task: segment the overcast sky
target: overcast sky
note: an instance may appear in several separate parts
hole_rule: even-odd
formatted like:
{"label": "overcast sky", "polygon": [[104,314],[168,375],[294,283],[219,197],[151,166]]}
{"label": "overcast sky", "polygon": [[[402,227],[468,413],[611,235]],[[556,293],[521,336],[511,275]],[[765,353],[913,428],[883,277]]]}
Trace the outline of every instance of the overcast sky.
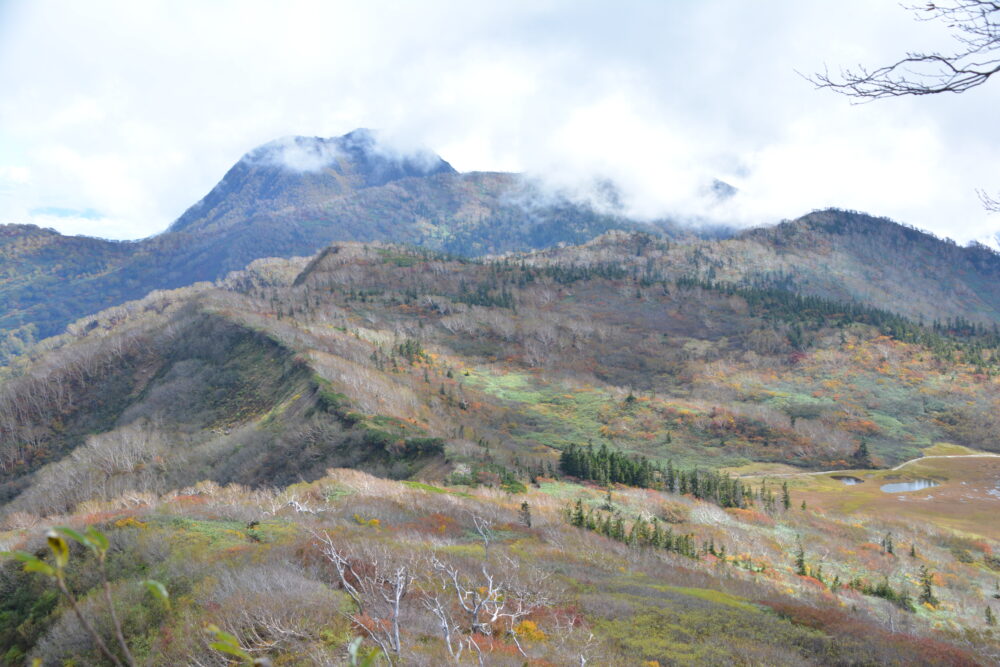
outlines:
{"label": "overcast sky", "polygon": [[[210,189],[242,154],[260,144],[285,135],[337,136],[358,127],[378,128],[402,147],[427,145],[460,170],[528,171],[560,186],[606,177],[619,183],[631,211],[638,216],[702,217],[744,224],[768,223],[829,206],[860,209],[964,241],[1000,232],[1000,217],[981,210],[974,188],[1000,191],[1000,80],[962,95],[891,100],[856,106],[832,92],[815,90],[796,73],[860,63],[885,64],[908,50],[949,48],[948,33],[941,25],[917,22],[894,2],[869,0],[744,2],[740,0],[621,2],[546,1],[452,2],[64,2],[0,0],[0,222],[33,223],[62,231],[114,238],[139,238],[159,232]],[[741,189],[726,205],[707,206],[702,191],[711,178],[723,179]]]}

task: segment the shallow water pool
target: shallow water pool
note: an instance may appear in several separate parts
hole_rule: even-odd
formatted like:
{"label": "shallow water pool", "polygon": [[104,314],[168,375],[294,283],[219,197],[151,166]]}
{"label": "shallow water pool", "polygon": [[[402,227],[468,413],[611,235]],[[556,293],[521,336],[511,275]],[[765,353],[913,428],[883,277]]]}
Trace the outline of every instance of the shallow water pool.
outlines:
{"label": "shallow water pool", "polygon": [[920,479],[907,482],[901,482],[882,485],[880,488],[882,492],[891,493],[900,493],[921,490],[928,488],[934,487],[939,485],[939,483],[928,479]]}

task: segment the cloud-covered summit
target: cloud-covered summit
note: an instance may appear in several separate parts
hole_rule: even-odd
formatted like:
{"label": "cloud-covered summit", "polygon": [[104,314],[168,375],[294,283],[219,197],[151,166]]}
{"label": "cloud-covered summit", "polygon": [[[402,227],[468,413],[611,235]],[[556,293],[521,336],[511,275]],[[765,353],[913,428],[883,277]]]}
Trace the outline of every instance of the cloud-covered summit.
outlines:
{"label": "cloud-covered summit", "polygon": [[457,173],[450,164],[428,149],[398,145],[383,138],[378,132],[361,128],[339,137],[330,138],[291,136],[271,141],[245,154],[204,198],[190,208],[170,227],[170,232],[231,225],[252,220],[261,211],[270,211],[343,195],[361,189],[374,187],[405,178]]}
{"label": "cloud-covered summit", "polygon": [[247,153],[241,161],[251,166],[279,167],[295,173],[314,173],[328,168],[340,173],[354,171],[364,176],[364,184],[369,187],[412,176],[424,176],[439,173],[456,173],[449,163],[429,149],[396,146],[376,131],[365,128],[359,128],[342,136],[330,138],[295,136],[284,137],[267,143]]}
{"label": "cloud-covered summit", "polygon": [[337,139],[327,139],[316,137],[288,136],[267,143],[254,149],[245,155],[241,161],[254,166],[270,166],[283,168],[296,172],[316,172],[334,165],[343,155]]}

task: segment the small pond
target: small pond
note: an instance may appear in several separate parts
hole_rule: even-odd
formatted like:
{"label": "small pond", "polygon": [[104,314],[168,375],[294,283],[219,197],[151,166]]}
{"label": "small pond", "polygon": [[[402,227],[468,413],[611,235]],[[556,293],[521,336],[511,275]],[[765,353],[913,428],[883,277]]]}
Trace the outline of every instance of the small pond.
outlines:
{"label": "small pond", "polygon": [[879,488],[884,492],[889,493],[900,493],[921,490],[937,486],[940,483],[927,479],[918,479],[913,481],[893,483],[883,485]]}
{"label": "small pond", "polygon": [[840,475],[831,476],[832,479],[839,481],[846,485],[855,485],[864,483],[864,480],[857,477],[852,476]]}

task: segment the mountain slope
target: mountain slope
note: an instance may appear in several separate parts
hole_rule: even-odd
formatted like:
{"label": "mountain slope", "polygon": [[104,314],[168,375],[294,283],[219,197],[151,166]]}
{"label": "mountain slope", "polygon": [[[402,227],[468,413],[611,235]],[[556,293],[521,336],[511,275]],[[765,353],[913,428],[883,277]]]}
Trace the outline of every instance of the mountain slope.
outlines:
{"label": "mountain slope", "polygon": [[430,152],[399,154],[381,146],[372,131],[359,129],[336,139],[289,137],[266,144],[248,153],[229,170],[218,185],[204,198],[189,209],[167,231],[207,231],[238,224],[257,217],[303,206],[315,201],[323,201],[402,179],[457,173],[448,163]]}
{"label": "mountain slope", "polygon": [[771,286],[838,301],[864,304],[928,322],[964,319],[991,328],[1000,321],[1000,254],[978,244],[966,248],[892,221],[855,212],[832,209],[813,213],[772,227],[755,228],[728,239],[710,241],[690,239],[681,244],[638,235],[625,240],[614,234],[589,242],[583,250],[551,250],[540,253],[544,260],[559,263],[602,262],[621,263],[642,271],[651,270],[674,279],[683,277],[748,286]]}
{"label": "mountain slope", "polygon": [[634,229],[646,226],[544,193],[516,174],[459,174],[437,155],[424,151],[401,153],[383,145],[369,131],[359,130],[335,139],[295,137],[270,143],[246,154],[204,199],[193,206],[164,233],[138,242],[116,243],[80,237],[68,237],[24,226],[6,225],[0,237],[7,239],[0,257],[0,332],[9,336],[7,355],[23,348],[23,341],[57,334],[73,319],[142,296],[155,289],[169,289],[220,278],[260,257],[310,255],[332,241],[389,241],[411,243],[469,256],[545,247],[560,243],[579,243],[611,229]]}
{"label": "mountain slope", "polygon": [[[845,468],[863,442],[879,462],[896,464],[943,439],[995,452],[1000,431],[999,336],[927,328],[887,312],[801,297],[784,290],[715,285],[657,273],[638,255],[640,270],[625,263],[593,262],[594,245],[634,260],[636,236],[620,235],[578,248],[479,263],[383,244],[336,244],[310,260],[260,260],[216,287],[205,284],[149,297],[74,323],[35,364],[17,364],[0,400],[0,481],[23,486],[25,475],[79,447],[87,434],[124,427],[145,415],[163,434],[218,453],[216,426],[242,423],[250,443],[272,428],[305,428],[297,416],[323,403],[349,433],[357,426],[390,425],[401,443],[408,437],[442,438],[466,458],[464,438],[492,441],[504,454],[526,460],[550,458],[573,443],[591,442],[686,465],[739,466],[752,462],[787,463],[811,469]],[[175,410],[164,397],[217,396],[227,417],[204,417],[195,408]],[[275,386],[252,378],[257,369],[280,368],[294,360],[303,366],[296,384]],[[217,481],[260,482],[268,473],[234,464],[219,469]],[[157,385],[177,365],[203,384]],[[244,412],[225,397],[253,396],[257,384],[265,395]],[[302,410],[282,407],[284,396],[299,394]],[[339,450],[331,443],[320,450],[317,466]],[[244,351],[239,345],[246,335],[259,342]],[[179,469],[204,473],[205,465],[190,467],[190,460]],[[629,391],[644,397],[622,403]],[[368,464],[393,466],[375,457]]]}
{"label": "mountain slope", "polygon": [[[183,664],[215,657],[199,629],[214,622],[259,654],[282,662],[338,662],[352,636],[378,629],[363,602],[345,600],[331,550],[370,573],[404,566],[415,584],[402,599],[401,656],[413,664],[447,664],[456,637],[478,644],[486,664],[552,663],[660,664],[987,664],[1000,648],[982,616],[993,590],[998,534],[989,489],[960,466],[923,462],[918,474],[887,467],[926,451],[975,456],[975,470],[997,470],[994,457],[934,442],[944,438],[995,449],[1000,426],[1000,340],[938,333],[892,315],[772,289],[741,289],[662,275],[653,252],[659,242],[644,235],[615,233],[582,247],[479,262],[379,242],[334,244],[311,259],[261,260],[219,282],[159,293],[78,321],[0,390],[0,547],[44,554],[40,525],[98,525],[112,537],[111,585],[141,664]],[[0,639],[17,648],[2,659],[18,665],[26,656],[99,665],[94,649],[40,579],[0,563]],[[506,624],[465,621],[455,598],[437,597],[448,624],[443,635],[432,597],[457,586],[499,586],[496,596],[530,611]],[[907,481],[929,475],[957,499],[948,507],[911,494],[902,502],[878,490],[881,481]],[[101,619],[99,573],[79,548],[72,554],[73,582],[93,617]],[[173,608],[159,607],[140,582],[152,577],[167,584]],[[802,472],[848,468],[863,488],[859,496],[836,475]],[[917,605],[911,591],[929,575],[935,601]],[[571,468],[572,455],[597,463]],[[627,471],[646,472],[624,484]]]}
{"label": "mountain slope", "polygon": [[121,310],[109,312],[77,332],[77,338],[48,354],[19,377],[0,387],[0,505],[17,498],[12,507],[44,508],[46,512],[61,512],[91,497],[133,490],[154,491],[193,483],[206,473],[219,482],[235,481],[255,485],[290,484],[303,477],[314,478],[330,466],[362,466],[382,474],[403,474],[426,458],[419,452],[392,457],[362,421],[338,414],[323,383],[294,351],[270,335],[218,314],[204,299],[213,297],[202,289],[190,288],[179,293],[163,292]]}
{"label": "mountain slope", "polygon": [[773,248],[785,274],[800,291],[846,300],[854,300],[929,320],[961,317],[983,323],[1000,323],[1000,254],[979,244],[963,247],[886,219],[846,211],[822,211],[772,228],[753,230],[743,235],[746,240]]}

